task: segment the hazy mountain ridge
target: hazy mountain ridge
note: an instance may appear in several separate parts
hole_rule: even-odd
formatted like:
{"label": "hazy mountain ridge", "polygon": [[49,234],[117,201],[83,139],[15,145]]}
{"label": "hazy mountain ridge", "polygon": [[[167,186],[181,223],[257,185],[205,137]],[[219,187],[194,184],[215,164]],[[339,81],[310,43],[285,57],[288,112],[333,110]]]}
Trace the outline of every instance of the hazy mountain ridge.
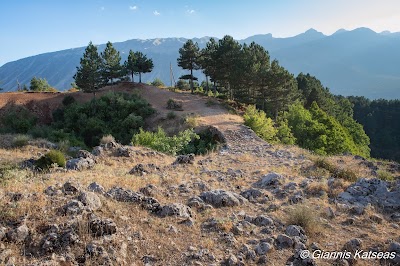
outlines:
{"label": "hazy mountain ridge", "polygon": [[[392,33],[386,32],[378,33],[366,28],[360,28],[350,31],[341,29],[329,36],[312,29],[293,37],[285,38],[275,38],[270,34],[252,36],[240,41],[242,43],[249,43],[253,41],[265,47],[270,53],[271,57],[279,60],[283,66],[296,75],[301,72],[312,74],[321,80],[325,86],[329,87],[333,93],[347,95],[360,95],[372,98],[382,98],[391,99],[400,98],[400,69],[397,64],[400,60],[400,33]],[[17,89],[17,80],[22,84],[29,84],[31,78],[35,76],[46,78],[50,85],[62,90],[68,89],[85,48],[81,47],[33,56],[7,63],[0,68],[0,76],[1,86],[6,91],[11,91]],[[152,73],[143,75],[143,82],[150,81],[157,77],[161,78],[166,84],[170,86],[170,62],[176,79],[186,72],[178,67],[176,61],[179,49],[187,38],[157,38],[144,40],[136,39],[115,43],[114,46],[121,52],[122,60],[125,60],[130,49],[143,52],[153,59],[155,67]],[[202,49],[210,37],[194,38]],[[202,80],[204,75],[197,71],[196,75]],[[99,51],[103,51],[105,44],[99,45]]]}

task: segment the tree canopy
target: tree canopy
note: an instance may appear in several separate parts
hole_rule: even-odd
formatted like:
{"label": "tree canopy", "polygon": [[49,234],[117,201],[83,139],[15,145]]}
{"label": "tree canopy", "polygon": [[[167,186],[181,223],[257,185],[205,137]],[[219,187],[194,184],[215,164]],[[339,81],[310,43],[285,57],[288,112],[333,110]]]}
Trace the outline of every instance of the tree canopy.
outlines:
{"label": "tree canopy", "polygon": [[178,65],[179,66],[190,71],[190,85],[192,94],[194,91],[193,79],[194,80],[193,74],[193,70],[196,70],[200,68],[199,59],[200,61],[200,50],[198,44],[193,42],[192,40],[188,40],[183,46],[183,47],[179,49],[179,58],[177,59]]}

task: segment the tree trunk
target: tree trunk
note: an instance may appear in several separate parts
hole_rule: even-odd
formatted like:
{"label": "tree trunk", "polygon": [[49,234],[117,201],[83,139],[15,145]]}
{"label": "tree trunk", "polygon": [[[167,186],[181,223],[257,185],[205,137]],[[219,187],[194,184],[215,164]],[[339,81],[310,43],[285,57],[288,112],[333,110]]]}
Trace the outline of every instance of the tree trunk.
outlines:
{"label": "tree trunk", "polygon": [[132,83],[134,83],[134,73],[132,71],[131,76]]}
{"label": "tree trunk", "polygon": [[191,69],[191,85],[190,83],[191,87],[191,93],[193,94],[194,93],[193,78],[193,69]]}
{"label": "tree trunk", "polygon": [[139,83],[142,83],[141,76],[141,72],[139,72]]}
{"label": "tree trunk", "polygon": [[208,78],[207,74],[206,76],[206,93],[208,93],[209,89]]}

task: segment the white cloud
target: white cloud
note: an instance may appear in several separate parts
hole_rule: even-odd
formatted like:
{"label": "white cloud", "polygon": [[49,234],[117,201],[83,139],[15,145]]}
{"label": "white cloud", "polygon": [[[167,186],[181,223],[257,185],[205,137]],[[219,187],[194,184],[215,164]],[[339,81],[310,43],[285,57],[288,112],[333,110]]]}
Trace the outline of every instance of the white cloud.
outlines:
{"label": "white cloud", "polygon": [[194,14],[196,11],[192,9],[188,9],[186,12],[189,14]]}
{"label": "white cloud", "polygon": [[152,13],[156,16],[158,16],[162,14],[160,13],[156,10]]}
{"label": "white cloud", "polygon": [[139,8],[136,6],[129,6],[129,9],[132,10],[136,10]]}

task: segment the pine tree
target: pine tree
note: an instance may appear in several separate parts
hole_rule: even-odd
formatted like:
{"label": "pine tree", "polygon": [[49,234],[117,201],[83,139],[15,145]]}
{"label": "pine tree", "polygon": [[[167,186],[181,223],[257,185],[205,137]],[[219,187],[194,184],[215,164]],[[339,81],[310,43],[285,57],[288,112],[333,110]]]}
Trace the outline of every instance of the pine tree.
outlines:
{"label": "pine tree", "polygon": [[139,74],[139,83],[143,82],[142,81],[141,77],[142,73],[147,73],[152,71],[154,66],[153,63],[152,59],[148,59],[147,56],[140,52],[135,52],[134,55],[134,67],[135,71]]}
{"label": "pine tree", "polygon": [[80,60],[80,66],[76,68],[78,69],[74,76],[75,82],[79,89],[85,92],[93,93],[94,97],[97,90],[101,87],[102,83],[102,77],[101,73],[102,61],[97,51],[97,47],[90,42],[85,51],[83,56]]}
{"label": "pine tree", "polygon": [[128,59],[125,61],[124,66],[125,70],[131,75],[131,81],[134,82],[134,75],[138,74],[138,70],[136,64],[136,58],[135,54],[131,49],[129,52]]}
{"label": "pine tree", "polygon": [[121,78],[123,74],[122,71],[122,67],[120,63],[121,59],[120,53],[113,46],[111,42],[107,42],[105,50],[101,53],[102,65],[102,78],[104,82],[104,84],[107,84],[110,80],[112,85],[113,84],[113,80],[116,79]]}
{"label": "pine tree", "polygon": [[199,62],[200,50],[197,43],[193,43],[193,41],[192,40],[188,40],[183,46],[183,47],[179,49],[179,53],[180,55],[178,59],[177,58],[178,65],[184,69],[190,70],[190,79],[191,93],[194,93],[194,86],[193,81],[194,79],[193,74],[193,70],[196,70],[200,68]]}

